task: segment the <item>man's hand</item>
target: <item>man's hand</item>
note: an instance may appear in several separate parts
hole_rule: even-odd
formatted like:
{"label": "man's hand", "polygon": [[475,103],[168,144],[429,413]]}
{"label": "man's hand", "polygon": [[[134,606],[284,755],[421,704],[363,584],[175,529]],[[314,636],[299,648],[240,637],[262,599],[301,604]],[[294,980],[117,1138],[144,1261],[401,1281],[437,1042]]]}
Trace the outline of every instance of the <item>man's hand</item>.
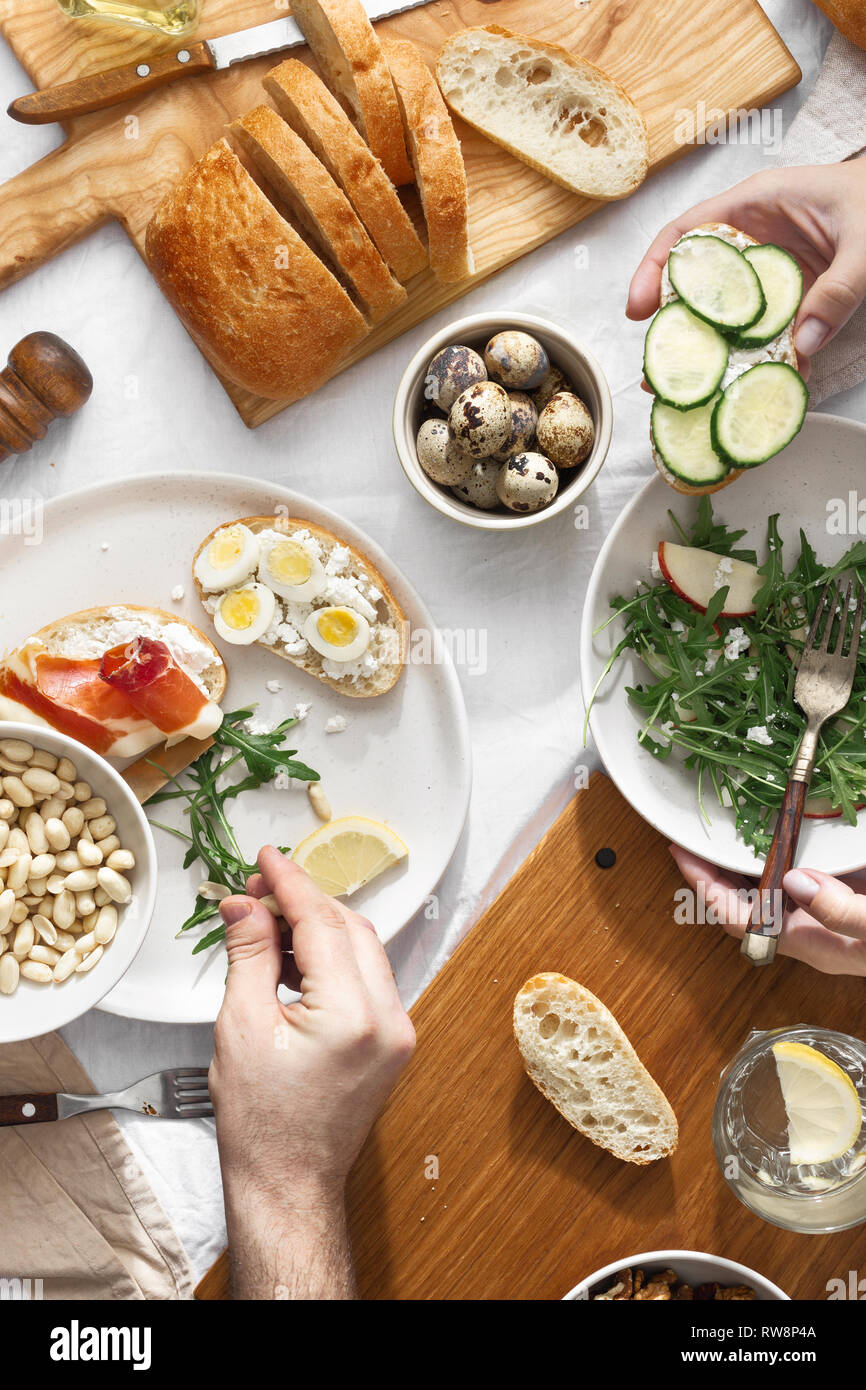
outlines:
{"label": "man's hand", "polygon": [[703,222],[725,222],[763,242],[774,242],[790,252],[803,268],[806,293],[796,319],[795,340],[802,375],[808,380],[810,358],[842,328],[866,295],[866,244],[862,232],[866,219],[866,157],[839,164],[774,169],[757,173],[721,194],[696,205],[661,229],[632,278],[626,313],[632,319],[646,319],[658,309],[662,270],[672,245],[685,233]]}
{"label": "man's hand", "polygon": [[[812,869],[794,869],[784,876],[784,890],[797,906],[786,913],[778,945],[779,952],[801,961],[824,973],[866,976],[866,881],[858,874],[846,882]],[[713,907],[719,921],[730,935],[740,940],[752,918],[753,907],[746,891],[755,888],[755,881],[726,873],[680,847],[670,846],[671,853],[688,884],[695,889],[702,882],[707,905]]]}
{"label": "man's hand", "polygon": [[[258,856],[259,873],[247,885],[251,897],[229,897],[219,907],[226,923],[229,970],[225,999],[217,1021],[210,1084],[216,1115],[236,1296],[250,1298],[352,1296],[353,1286],[346,1238],[343,1199],[345,1181],[372,1124],[414,1048],[414,1030],[400,1000],[386,954],[370,922],[319,891],[305,873],[276,850],[267,846]],[[291,929],[291,939],[282,938],[275,919],[256,899],[273,892]],[[300,991],[301,1001],[284,1006],[276,995],[281,978]],[[294,957],[282,955],[290,945]]]}

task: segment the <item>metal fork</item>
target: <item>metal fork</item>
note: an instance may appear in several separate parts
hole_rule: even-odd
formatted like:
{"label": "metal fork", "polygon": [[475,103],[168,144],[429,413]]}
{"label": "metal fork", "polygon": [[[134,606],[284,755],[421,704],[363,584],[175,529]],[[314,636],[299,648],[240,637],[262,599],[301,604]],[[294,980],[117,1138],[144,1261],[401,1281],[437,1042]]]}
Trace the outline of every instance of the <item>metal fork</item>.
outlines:
{"label": "metal fork", "polygon": [[[865,592],[861,583],[850,580],[842,597],[840,582],[824,586],[798,667],[793,696],[807,718],[807,726],[796,756],[760,882],[759,899],[761,906],[760,921],[749,924],[740,949],[757,966],[773,962],[783,921],[785,897],[781,881],[792,866],[797,846],[809,787],[815,763],[820,732],[826,721],[844,709],[851,695],[858,658]],[[852,592],[857,600],[849,652],[844,653]],[[830,648],[837,610],[841,610],[836,643]],[[817,637],[826,614],[826,624],[820,644]]]}
{"label": "metal fork", "polygon": [[20,1125],[65,1119],[78,1114],[108,1109],[123,1109],[154,1117],[173,1119],[189,1119],[211,1117],[214,1113],[208,1090],[207,1070],[199,1068],[177,1068],[154,1074],[121,1091],[99,1095],[82,1095],[70,1093],[36,1093],[28,1095],[0,1096],[0,1125]]}

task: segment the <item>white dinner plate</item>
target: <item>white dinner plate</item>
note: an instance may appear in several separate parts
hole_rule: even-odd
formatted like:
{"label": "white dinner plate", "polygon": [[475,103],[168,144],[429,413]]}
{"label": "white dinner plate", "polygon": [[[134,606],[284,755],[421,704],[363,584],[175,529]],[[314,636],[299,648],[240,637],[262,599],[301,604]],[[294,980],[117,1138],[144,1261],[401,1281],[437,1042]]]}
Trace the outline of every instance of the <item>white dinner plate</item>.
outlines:
{"label": "white dinner plate", "polygon": [[[836,534],[829,523],[838,503],[848,509],[851,498],[866,498],[866,427],[838,416],[808,414],[802,431],[777,459],[745,473],[726,489],[711,495],[714,515],[729,526],[747,529],[741,546],[755,549],[761,562],[766,556],[766,518],[778,512],[787,569],[797,560],[801,526],[823,563],[834,563],[866,530],[866,519],[861,534]],[[733,812],[718,805],[714,797],[705,801],[710,824],[699,813],[695,779],[676,754],[661,762],[639,746],[640,712],[630,704],[625,688],[647,680],[647,668],[629,651],[619,659],[597,695],[590,717],[591,734],[610,777],[639,814],[671,841],[734,872],[759,876],[764,864],[738,836]],[[610,615],[610,602],[616,595],[633,596],[639,579],[650,579],[651,556],[662,539],[679,539],[668,516],[669,509],[687,528],[696,516],[699,499],[678,494],[656,473],[624,508],[603,545],[590,579],[584,608],[581,638],[581,682],[585,703],[625,628],[619,618],[594,636]],[[835,874],[849,872],[866,864],[865,811],[854,827],[841,820],[804,820],[798,855],[799,863]]]}
{"label": "white dinner plate", "polygon": [[[408,664],[396,686],[383,697],[349,699],[257,646],[239,649],[217,641],[230,673],[225,710],[257,703],[259,716],[274,724],[302,701],[312,706],[306,718],[288,734],[287,746],[297,748],[299,758],[320,773],[334,816],[361,814],[389,823],[409,847],[410,857],[354,896],[351,904],[370,918],[387,942],[425,905],[453,855],[466,818],[471,784],[471,756],[465,704],[448,652],[437,650],[435,663]],[[433,619],[413,588],[371,539],[327,508],[277,485],[226,474],[140,475],[53,499],[44,507],[42,543],[33,545],[17,534],[0,535],[0,646],[6,650],[52,619],[89,606],[133,602],[177,612],[215,638],[210,620],[198,601],[191,580],[191,558],[202,539],[218,524],[246,515],[270,515],[281,509],[326,527],[362,550],[381,571],[415,630],[433,631]],[[183,844],[173,836],[156,829],[159,880],[153,924],[132,967],[99,1007],[123,1016],[165,1022],[201,1023],[215,1019],[224,992],[225,960],[223,947],[192,957],[195,938],[215,922],[175,940],[176,931],[193,906],[196,885],[205,875],[196,867],[182,869]],[[248,860],[264,842],[293,846],[319,825],[301,783],[285,790],[269,785],[231,802],[230,817]],[[183,823],[172,802],[151,809],[151,819]],[[340,713],[349,723],[344,732],[325,734],[326,720]],[[172,588],[184,585],[184,599],[172,602]],[[280,681],[280,693],[267,692],[266,681]],[[429,651],[430,643],[418,643],[412,650]]]}

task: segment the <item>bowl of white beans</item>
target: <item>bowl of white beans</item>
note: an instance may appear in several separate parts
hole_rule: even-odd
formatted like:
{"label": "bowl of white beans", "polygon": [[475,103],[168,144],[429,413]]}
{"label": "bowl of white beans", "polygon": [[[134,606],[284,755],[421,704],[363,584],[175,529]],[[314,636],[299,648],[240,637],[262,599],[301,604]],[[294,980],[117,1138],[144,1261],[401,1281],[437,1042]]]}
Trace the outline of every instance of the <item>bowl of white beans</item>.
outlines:
{"label": "bowl of white beans", "polygon": [[30,1038],[61,1027],[96,1006],[123,976],[135,957],[150,925],[156,893],[156,854],[151,830],[143,811],[127,783],[107,761],[75,740],[46,726],[0,721],[0,1044]]}

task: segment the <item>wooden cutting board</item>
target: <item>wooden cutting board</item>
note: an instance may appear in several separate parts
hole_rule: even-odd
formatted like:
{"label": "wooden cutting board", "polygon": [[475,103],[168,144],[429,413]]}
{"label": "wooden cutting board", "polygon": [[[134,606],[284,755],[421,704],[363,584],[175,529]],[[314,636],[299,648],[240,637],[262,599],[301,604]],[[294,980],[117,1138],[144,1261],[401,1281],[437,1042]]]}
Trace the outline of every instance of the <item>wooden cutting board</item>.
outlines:
{"label": "wooden cutting board", "polygon": [[[568,46],[606,69],[634,96],[649,126],[653,170],[686,151],[676,134],[683,112],[694,112],[699,132],[720,113],[760,107],[799,81],[801,72],[755,0],[733,0],[713,10],[711,25],[702,0],[588,0],[435,0],[425,7],[381,23],[386,33],[414,40],[431,61],[448,34],[466,26],[494,22]],[[64,145],[0,189],[0,287],[25,274],[108,219],[118,219],[142,254],[147,222],[165,194],[193,162],[223,133],[227,122],[265,99],[259,79],[279,59],[271,57],[177,84],[128,106],[71,121]],[[558,188],[467,128],[459,127],[468,171],[477,277],[459,286],[440,286],[428,271],[413,281],[408,302],[365,340],[344,366],[361,359],[454,300],[506,264],[576,224],[599,205]],[[180,46],[121,26],[90,20],[67,20],[52,0],[0,0],[0,31],[36,85],[43,87]],[[197,38],[208,38],[268,21],[287,10],[286,0],[206,0]],[[223,383],[246,424],[256,426],[284,408]]]}
{"label": "wooden cutting board", "polygon": [[[862,1229],[809,1238],[768,1225],[737,1202],[718,1173],[712,1144],[711,1119],[720,1074],[750,1031],[811,1022],[863,1037],[866,1012],[859,980],[824,976],[781,957],[773,967],[756,971],[720,927],[676,925],[673,895],[683,884],[664,842],[629,806],[606,777],[597,773],[566,809],[411,1011],[418,1036],[417,1051],[359,1159],[349,1186],[350,1217],[360,1293],[366,1299],[559,1299],[582,1278],[610,1262],[652,1249],[694,1249],[734,1259],[772,1279],[795,1299],[827,1298],[827,1281],[861,1267]],[[561,971],[586,985],[610,1007],[677,1112],[681,1138],[674,1158],[642,1168],[620,1162],[573,1131],[528,1080],[512,1037],[513,997],[527,978],[540,971]],[[228,1298],[225,1256],[198,1285],[197,1298]],[[599,868],[595,857],[601,848],[615,850],[614,867]]]}

